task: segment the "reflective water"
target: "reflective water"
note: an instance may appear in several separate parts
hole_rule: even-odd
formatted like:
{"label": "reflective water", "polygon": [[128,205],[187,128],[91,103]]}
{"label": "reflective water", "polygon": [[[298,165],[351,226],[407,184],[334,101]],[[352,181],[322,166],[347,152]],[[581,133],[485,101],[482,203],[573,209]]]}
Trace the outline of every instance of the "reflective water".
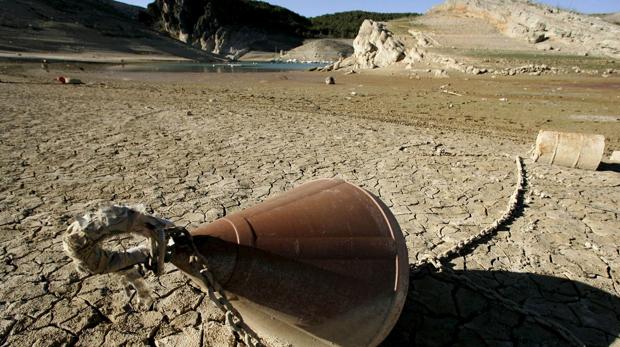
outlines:
{"label": "reflective water", "polygon": [[115,67],[124,71],[137,72],[195,72],[218,73],[257,72],[279,72],[301,70],[307,70],[314,67],[322,67],[328,65],[324,63],[295,63],[273,62],[247,62],[219,63],[215,64],[211,63],[179,62],[168,62],[166,63],[153,63],[127,64],[122,67],[121,66]]}

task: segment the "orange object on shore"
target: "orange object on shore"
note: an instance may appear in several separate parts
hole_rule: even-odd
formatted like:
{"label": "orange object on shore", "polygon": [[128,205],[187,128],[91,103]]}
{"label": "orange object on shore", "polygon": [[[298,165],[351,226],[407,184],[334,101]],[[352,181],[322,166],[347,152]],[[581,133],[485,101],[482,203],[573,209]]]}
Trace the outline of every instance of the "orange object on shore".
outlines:
{"label": "orange object on shore", "polygon": [[68,77],[64,76],[59,76],[55,79],[59,82],[63,84],[82,84],[82,81],[78,79]]}
{"label": "orange object on shore", "polygon": [[[398,319],[407,294],[409,278],[408,257],[404,237],[394,216],[383,202],[367,191],[344,181],[335,179],[326,179],[311,182],[255,206],[199,227],[191,232],[198,250],[208,260],[209,268],[247,324],[261,337],[298,346],[375,346],[381,343],[389,333]],[[172,262],[193,278],[188,261],[189,254],[175,253]]]}

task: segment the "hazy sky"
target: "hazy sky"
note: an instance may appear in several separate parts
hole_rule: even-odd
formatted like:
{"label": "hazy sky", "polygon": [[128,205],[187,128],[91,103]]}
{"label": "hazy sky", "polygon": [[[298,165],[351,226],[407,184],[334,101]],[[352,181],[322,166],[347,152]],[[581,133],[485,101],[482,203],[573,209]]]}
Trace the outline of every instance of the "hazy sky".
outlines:
{"label": "hazy sky", "polygon": [[[331,0],[268,0],[269,3],[285,7],[306,16],[315,16],[327,13],[331,13],[352,10],[364,10],[380,12],[424,12],[434,5],[443,2],[442,0]],[[587,13],[616,12],[620,12],[620,0],[539,0],[539,2],[571,9]],[[120,0],[123,2],[137,5],[145,7],[149,3],[154,2],[151,0]]]}

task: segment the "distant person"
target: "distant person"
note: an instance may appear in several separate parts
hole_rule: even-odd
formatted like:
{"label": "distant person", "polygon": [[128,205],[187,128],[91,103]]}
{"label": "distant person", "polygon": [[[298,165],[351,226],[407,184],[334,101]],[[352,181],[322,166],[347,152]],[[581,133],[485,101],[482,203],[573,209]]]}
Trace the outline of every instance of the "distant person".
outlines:
{"label": "distant person", "polygon": [[47,72],[49,73],[49,67],[48,63],[46,59],[43,59],[41,64],[41,68]]}

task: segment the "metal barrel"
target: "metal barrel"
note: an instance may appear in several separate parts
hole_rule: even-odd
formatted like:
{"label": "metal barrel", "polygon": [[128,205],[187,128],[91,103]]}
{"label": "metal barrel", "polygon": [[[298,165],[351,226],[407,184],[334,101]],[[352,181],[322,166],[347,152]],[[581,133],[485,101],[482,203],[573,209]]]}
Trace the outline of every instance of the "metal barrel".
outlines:
{"label": "metal barrel", "polygon": [[591,170],[596,170],[602,160],[605,144],[605,136],[593,134],[570,133],[551,131],[545,131],[541,130],[538,135],[533,160],[554,165]]}
{"label": "metal barrel", "polygon": [[375,346],[385,339],[398,319],[406,297],[409,278],[407,248],[398,223],[384,203],[367,191],[341,180],[326,179],[311,182],[250,208],[198,228],[192,231],[197,248],[208,260],[210,268],[229,296],[235,298],[232,302],[247,324],[262,337],[296,346]]}

